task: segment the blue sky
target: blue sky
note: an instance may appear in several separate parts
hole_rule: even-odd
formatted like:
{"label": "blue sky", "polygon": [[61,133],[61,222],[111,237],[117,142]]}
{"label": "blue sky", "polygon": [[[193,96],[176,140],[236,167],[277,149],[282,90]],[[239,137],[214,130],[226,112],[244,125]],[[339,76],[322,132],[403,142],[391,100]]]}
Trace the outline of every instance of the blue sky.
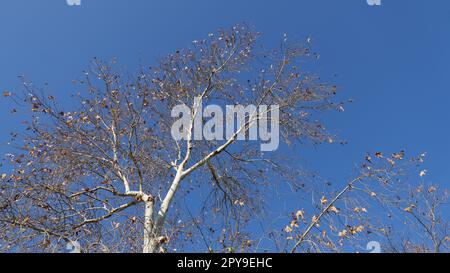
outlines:
{"label": "blue sky", "polygon": [[[290,38],[301,40],[312,36],[315,49],[320,52],[321,58],[315,72],[337,84],[343,98],[352,98],[356,102],[346,108],[346,112],[331,118],[328,128],[350,142],[346,147],[330,146],[319,148],[316,165],[326,166],[325,171],[334,177],[349,174],[353,163],[361,158],[364,153],[378,149],[388,151],[404,149],[410,153],[429,152],[430,177],[443,184],[450,176],[449,160],[450,146],[448,142],[450,109],[448,105],[450,80],[450,3],[444,0],[426,1],[384,0],[379,8],[368,6],[365,0],[337,1],[325,0],[279,1],[211,1],[83,0],[80,7],[69,7],[64,0],[8,0],[2,2],[0,13],[0,89],[13,91],[21,87],[16,76],[24,74],[37,83],[49,82],[51,93],[70,93],[72,87],[71,80],[79,76],[94,56],[108,59],[117,56],[121,64],[132,70],[140,63],[152,64],[155,59],[178,47],[188,46],[192,40],[204,37],[209,32],[244,21],[254,25],[268,42],[277,42],[283,33],[289,33]],[[0,119],[5,130],[16,127],[11,119],[3,101]]]}
{"label": "blue sky", "polygon": [[[450,146],[449,142],[450,94],[450,2],[446,0],[383,0],[380,7],[368,6],[365,0],[314,0],[244,1],[240,0],[214,1],[201,0],[197,1],[99,0],[83,0],[80,7],[69,7],[64,0],[3,0],[0,9],[0,90],[16,91],[21,87],[17,76],[24,74],[37,83],[49,82],[51,93],[67,94],[74,90],[71,80],[79,76],[93,57],[109,58],[118,57],[119,63],[133,70],[141,63],[152,64],[155,60],[176,48],[188,46],[192,40],[204,37],[209,32],[241,22],[247,22],[261,31],[264,40],[273,43],[279,41],[283,33],[288,33],[291,40],[302,40],[312,36],[314,49],[322,55],[315,68],[317,73],[338,86],[341,98],[351,98],[355,101],[341,115],[326,116],[328,128],[349,142],[348,146],[328,145],[317,147],[303,147],[298,151],[304,153],[309,165],[330,180],[343,180],[350,177],[354,163],[360,161],[366,152],[406,150],[409,155],[428,152],[427,168],[429,181],[447,186],[450,175]],[[17,127],[17,120],[10,118],[8,103],[0,100],[0,119],[2,126],[1,143],[8,138],[7,132]]]}

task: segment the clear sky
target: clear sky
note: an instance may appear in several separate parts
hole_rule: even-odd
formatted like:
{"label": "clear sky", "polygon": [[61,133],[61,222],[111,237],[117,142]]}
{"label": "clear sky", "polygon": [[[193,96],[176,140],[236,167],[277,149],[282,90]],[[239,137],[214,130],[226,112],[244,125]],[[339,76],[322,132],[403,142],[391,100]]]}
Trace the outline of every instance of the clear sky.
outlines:
{"label": "clear sky", "polygon": [[[311,36],[314,47],[321,55],[316,72],[338,86],[342,98],[353,98],[355,103],[348,105],[344,113],[327,118],[327,128],[349,142],[347,146],[329,145],[314,148],[305,146],[304,153],[309,165],[330,180],[342,180],[350,177],[354,163],[360,161],[366,152],[406,150],[409,155],[428,152],[428,178],[433,182],[447,186],[450,178],[450,123],[450,0],[382,0],[382,6],[368,6],[365,0],[302,0],[254,1],[232,0],[222,1],[200,0],[195,1],[101,0],[82,0],[82,6],[68,6],[65,0],[2,0],[0,5],[0,91],[20,89],[19,75],[24,74],[37,83],[49,82],[51,93],[68,94],[73,86],[70,81],[79,76],[94,56],[107,59],[118,57],[119,62],[132,70],[142,63],[151,65],[157,58],[177,48],[188,46],[192,40],[202,38],[211,31],[237,23],[246,22],[256,27],[267,41],[277,42],[285,32],[292,39],[303,40]],[[8,104],[0,101],[0,119],[2,127],[1,143],[8,139],[7,132],[17,127],[17,121],[10,118]]]}

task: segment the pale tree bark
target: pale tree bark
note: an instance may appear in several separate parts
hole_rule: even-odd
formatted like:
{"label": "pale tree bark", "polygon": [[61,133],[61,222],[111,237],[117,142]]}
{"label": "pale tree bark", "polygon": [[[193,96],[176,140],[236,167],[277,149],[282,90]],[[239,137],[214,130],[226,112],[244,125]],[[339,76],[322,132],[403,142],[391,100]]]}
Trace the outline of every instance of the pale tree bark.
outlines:
{"label": "pale tree bark", "polygon": [[153,225],[153,203],[150,207],[146,205],[145,218],[145,225],[144,245],[143,252],[146,253],[154,253],[158,251],[160,246],[162,232],[165,221],[167,215],[168,209],[173,199],[182,179],[182,168],[180,168],[176,175],[166,196],[163,201],[156,217],[155,223]]}
{"label": "pale tree bark", "polygon": [[154,243],[152,234],[153,230],[153,218],[154,200],[152,199],[145,202],[144,224],[144,238],[143,249],[143,253],[149,253],[153,252],[155,247],[153,243]]}

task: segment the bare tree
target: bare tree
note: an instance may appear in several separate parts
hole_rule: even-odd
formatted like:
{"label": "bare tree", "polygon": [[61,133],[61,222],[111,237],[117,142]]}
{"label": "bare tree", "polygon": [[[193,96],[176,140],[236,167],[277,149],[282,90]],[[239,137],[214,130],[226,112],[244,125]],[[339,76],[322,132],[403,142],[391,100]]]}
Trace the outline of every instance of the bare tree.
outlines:
{"label": "bare tree", "polygon": [[[320,121],[320,113],[329,110],[343,111],[343,104],[335,102],[336,87],[322,82],[320,78],[308,72],[307,66],[317,55],[309,48],[309,38],[304,44],[290,43],[285,34],[275,50],[266,50],[259,41],[260,34],[245,24],[209,34],[207,39],[194,41],[191,47],[177,50],[150,67],[141,67],[137,73],[120,72],[114,60],[109,63],[94,59],[92,65],[76,83],[77,92],[69,98],[58,99],[23,78],[24,95],[3,93],[18,104],[12,113],[23,110],[31,119],[22,122],[25,128],[19,133],[11,133],[10,145],[15,151],[7,155],[3,163],[12,170],[0,176],[0,250],[5,251],[59,251],[66,246],[79,246],[82,252],[130,252],[203,251],[215,252],[262,251],[264,242],[270,241],[276,250],[290,252],[355,251],[364,250],[367,241],[376,237],[390,247],[387,251],[448,251],[448,227],[445,215],[438,214],[445,200],[432,194],[438,190],[414,188],[408,196],[399,182],[410,169],[423,161],[424,154],[406,162],[404,151],[384,157],[381,153],[366,156],[353,179],[336,192],[327,182],[314,184],[315,175],[303,170],[293,155],[275,151],[263,152],[260,143],[250,139],[254,126],[270,123],[274,115],[278,113],[283,150],[307,142],[316,144],[335,141]],[[284,190],[292,196],[313,195],[313,202],[305,202],[305,207],[292,213],[290,222],[281,233],[270,227],[261,234],[252,234],[245,228],[263,218],[276,202],[275,194]],[[206,127],[212,116],[206,117],[203,106],[213,104],[222,106],[251,105],[264,108],[263,112],[244,108],[244,117],[223,140],[199,138],[196,126]],[[178,106],[188,106],[188,122],[182,124],[182,139],[173,137],[173,125],[177,118],[172,111]],[[422,241],[413,240],[412,233],[401,233],[405,238],[394,232],[406,219],[426,232]],[[221,136],[226,133],[215,128],[214,132]],[[368,209],[379,212],[369,215]],[[388,225],[393,218],[396,223]]]}
{"label": "bare tree", "polygon": [[[220,221],[222,246],[230,251],[230,245],[236,243],[242,246],[251,244],[240,231],[240,227],[248,223],[249,216],[262,207],[260,189],[275,182],[270,179],[277,172],[283,180],[295,182],[299,171],[285,164],[276,153],[262,153],[258,144],[248,140],[248,131],[256,124],[271,115],[275,108],[267,108],[266,116],[253,112],[247,113],[246,118],[225,141],[208,140],[194,140],[194,122],[201,117],[201,105],[209,103],[224,105],[275,105],[280,115],[281,134],[285,143],[308,140],[317,143],[331,140],[321,124],[314,116],[319,111],[343,108],[331,100],[337,88],[325,84],[303,68],[305,61],[315,57],[307,42],[303,45],[288,42],[286,35],[276,50],[265,50],[258,42],[259,33],[243,24],[208,35],[207,39],[195,41],[190,48],[176,51],[149,68],[142,68],[134,75],[117,72],[114,65],[95,59],[92,66],[78,82],[81,90],[68,100],[57,100],[24,79],[25,97],[11,96],[19,104],[18,109],[30,108],[32,120],[25,122],[25,134],[13,133],[11,143],[20,152],[8,155],[6,164],[13,165],[12,172],[3,175],[1,183],[0,216],[2,248],[6,251],[59,251],[63,243],[79,241],[84,252],[101,251],[136,251],[151,252],[166,251],[169,244],[174,248],[181,244],[176,238],[190,238],[193,231],[201,235],[205,226],[199,227],[199,220],[179,202],[187,193],[199,188],[210,192],[204,201],[204,207],[213,208],[215,213],[223,216]],[[185,131],[185,140],[177,141],[171,135],[172,118],[171,111],[175,105],[188,105],[191,110],[191,119]],[[191,214],[193,221],[189,223],[180,222],[186,214]],[[241,133],[247,136],[247,141],[236,141]],[[214,251],[207,239],[202,238],[210,251]]]}

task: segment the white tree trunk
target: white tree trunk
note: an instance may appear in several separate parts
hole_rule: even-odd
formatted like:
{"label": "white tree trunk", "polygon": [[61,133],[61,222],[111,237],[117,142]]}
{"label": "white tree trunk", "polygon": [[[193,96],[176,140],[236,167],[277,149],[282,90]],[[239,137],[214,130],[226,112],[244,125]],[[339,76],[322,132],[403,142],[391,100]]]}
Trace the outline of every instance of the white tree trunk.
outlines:
{"label": "white tree trunk", "polygon": [[154,201],[150,200],[145,202],[144,224],[144,236],[143,253],[150,253],[155,252],[155,239],[153,235],[153,217]]}
{"label": "white tree trunk", "polygon": [[144,246],[143,253],[156,253],[159,249],[162,233],[169,207],[184,176],[182,167],[180,167],[163,201],[156,217],[156,221],[153,223],[153,201],[150,205],[146,205],[145,217],[144,230]]}

